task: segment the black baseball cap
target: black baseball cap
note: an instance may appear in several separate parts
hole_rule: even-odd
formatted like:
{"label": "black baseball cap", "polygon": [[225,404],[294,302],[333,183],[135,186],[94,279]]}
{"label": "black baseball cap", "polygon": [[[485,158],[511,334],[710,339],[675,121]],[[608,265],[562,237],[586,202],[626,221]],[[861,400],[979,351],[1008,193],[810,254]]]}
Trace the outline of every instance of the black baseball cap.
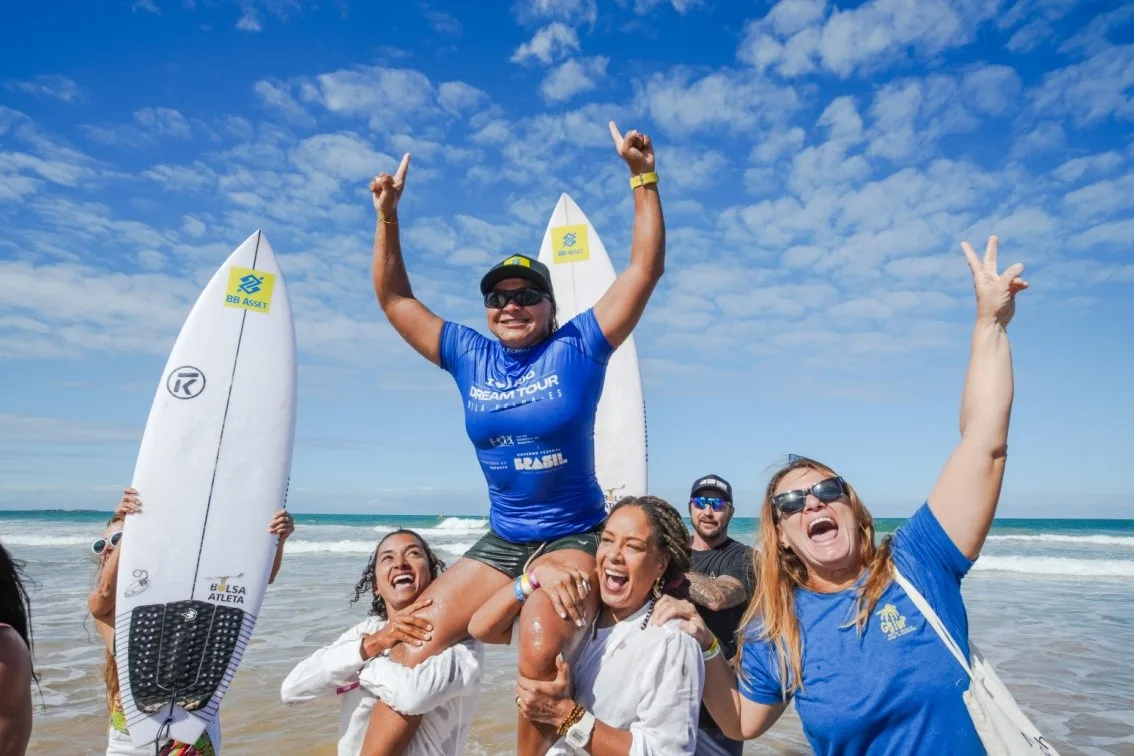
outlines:
{"label": "black baseball cap", "polygon": [[726,480],[719,476],[714,474],[710,474],[700,478],[693,484],[690,495],[691,497],[699,491],[709,489],[720,492],[729,504],[733,504],[732,487]]}
{"label": "black baseball cap", "polygon": [[549,295],[554,295],[549,270],[546,265],[533,258],[520,254],[515,254],[494,265],[483,277],[480,284],[481,295],[487,295],[499,281],[511,278],[520,278],[530,281]]}

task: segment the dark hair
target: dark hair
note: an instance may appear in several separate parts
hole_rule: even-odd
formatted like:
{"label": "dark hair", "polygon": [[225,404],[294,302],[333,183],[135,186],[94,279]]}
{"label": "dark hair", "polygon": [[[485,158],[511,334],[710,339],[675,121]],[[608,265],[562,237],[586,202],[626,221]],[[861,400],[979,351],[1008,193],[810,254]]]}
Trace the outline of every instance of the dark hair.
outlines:
{"label": "dark hair", "polygon": [[[29,597],[22,580],[22,570],[24,562],[14,559],[0,542],[0,622],[11,626],[26,644],[30,652],[32,648],[31,611]],[[32,678],[39,682],[33,667]]]}
{"label": "dark hair", "polygon": [[388,618],[385,599],[374,591],[376,564],[378,553],[381,547],[390,537],[401,534],[407,534],[412,536],[418,541],[425,553],[428,560],[431,580],[436,578],[445,568],[445,563],[437,557],[424,539],[414,530],[399,528],[387,534],[379,541],[366,566],[359,581],[354,588],[354,595],[349,603],[352,604],[358,601],[364,593],[372,594],[373,598],[368,614],[384,620]]}
{"label": "dark hair", "polygon": [[668,556],[668,564],[661,578],[661,592],[681,599],[689,598],[689,582],[686,574],[691,568],[691,548],[689,534],[678,510],[662,498],[648,495],[639,497],[624,497],[615,504],[610,511],[607,519],[620,509],[627,507],[636,507],[644,513],[649,521],[651,530],[658,546]]}
{"label": "dark hair", "polygon": [[551,307],[549,315],[548,333],[547,334],[549,337],[559,329],[559,324],[557,318],[557,304],[553,293],[548,292],[548,296]]}

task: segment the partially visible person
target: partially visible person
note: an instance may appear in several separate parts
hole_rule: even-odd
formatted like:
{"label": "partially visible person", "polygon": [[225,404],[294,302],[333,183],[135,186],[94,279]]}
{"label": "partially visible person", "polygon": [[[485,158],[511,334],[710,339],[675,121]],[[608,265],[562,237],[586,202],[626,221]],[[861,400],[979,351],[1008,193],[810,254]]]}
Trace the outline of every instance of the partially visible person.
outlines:
{"label": "partially visible person", "polygon": [[[154,756],[154,745],[134,746],[130,738],[120,697],[118,671],[115,655],[115,612],[120,550],[118,546],[123,536],[123,525],[127,516],[138,516],[143,508],[137,490],[126,488],[117,508],[108,522],[101,537],[92,542],[92,550],[98,560],[94,587],[88,597],[88,608],[106,648],[103,672],[110,723],[108,734],[107,756]],[[220,713],[192,745],[172,740],[163,740],[158,749],[159,756],[215,756],[220,753]],[[294,520],[285,509],[275,512],[268,531],[279,539],[268,583],[273,582],[281,566],[285,542],[294,530]]]}
{"label": "partially visible person", "polygon": [[[692,542],[692,567],[688,575],[690,581],[689,598],[697,607],[707,626],[719,640],[722,652],[729,659],[736,653],[736,632],[753,592],[752,549],[729,536],[729,526],[735,511],[731,484],[719,475],[710,474],[700,478],[693,483],[690,495],[689,512],[693,529]],[[699,731],[696,756],[741,756],[744,742],[728,738],[713,720],[706,707],[702,704],[699,717]]]}
{"label": "partially visible person", "polygon": [[[768,730],[793,701],[811,748],[818,754],[982,754],[986,752],[962,697],[970,685],[969,677],[894,577],[897,569],[927,601],[966,657],[970,654],[968,621],[960,584],[981,551],[994,518],[1006,465],[1008,429],[1014,389],[1011,352],[1006,329],[1014,314],[1016,294],[1026,288],[1020,263],[997,272],[998,239],[992,236],[982,261],[966,242],[962,245],[973,274],[977,312],[960,411],[961,437],[925,501],[897,531],[876,546],[873,519],[854,488],[825,463],[794,456],[769,480],[761,512],[756,592],[740,628],[739,679],[722,655],[710,654],[704,700],[714,719],[731,738],[755,739]],[[717,641],[689,602],[672,602],[659,608],[658,619],[683,618],[682,627],[710,650]]]}
{"label": "partially visible person", "polygon": [[412,530],[400,529],[385,536],[376,547],[356,587],[352,604],[365,594],[373,596],[369,616],[297,665],[280,686],[282,701],[292,705],[334,695],[339,697],[338,756],[359,756],[373,707],[379,698],[399,714],[420,719],[420,724],[403,753],[407,756],[454,756],[463,753],[476,706],[483,663],[483,646],[472,639],[453,645],[410,669],[387,657],[396,642],[418,647],[431,638],[432,623],[416,614],[432,601],[418,597],[445,568],[422,537]]}
{"label": "partially visible person", "polygon": [[32,647],[29,599],[21,578],[21,566],[0,542],[0,756],[21,756],[25,754],[33,726],[31,694],[31,684],[35,677],[31,651]]}
{"label": "partially visible person", "polygon": [[[600,611],[569,664],[557,656],[557,676],[552,682],[518,677],[516,703],[525,719],[551,727],[558,737],[547,753],[557,756],[585,752],[602,756],[677,756],[694,753],[697,736],[696,722],[703,681],[703,657],[694,640],[679,630],[677,621],[660,627],[649,622],[657,599],[664,595],[686,597],[690,555],[689,536],[678,511],[659,497],[625,497],[613,507],[604,525],[597,552]],[[495,595],[475,613],[469,627],[474,636],[489,642],[505,641],[523,604],[538,591],[548,592],[556,607],[577,600],[576,589],[581,582],[584,595],[593,591],[585,574],[572,566],[544,562],[535,572],[526,572]]]}

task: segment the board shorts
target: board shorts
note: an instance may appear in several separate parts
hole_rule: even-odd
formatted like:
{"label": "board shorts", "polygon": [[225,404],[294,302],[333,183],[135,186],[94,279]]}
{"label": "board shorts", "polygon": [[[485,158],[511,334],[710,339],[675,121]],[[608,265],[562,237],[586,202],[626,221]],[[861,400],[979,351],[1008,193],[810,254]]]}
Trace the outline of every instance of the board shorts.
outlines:
{"label": "board shorts", "polygon": [[605,519],[589,530],[580,533],[560,537],[551,541],[543,542],[513,543],[504,539],[491,530],[477,541],[462,557],[489,565],[513,579],[522,575],[529,563],[539,555],[562,550],[578,550],[595,557],[602,530],[605,524]]}

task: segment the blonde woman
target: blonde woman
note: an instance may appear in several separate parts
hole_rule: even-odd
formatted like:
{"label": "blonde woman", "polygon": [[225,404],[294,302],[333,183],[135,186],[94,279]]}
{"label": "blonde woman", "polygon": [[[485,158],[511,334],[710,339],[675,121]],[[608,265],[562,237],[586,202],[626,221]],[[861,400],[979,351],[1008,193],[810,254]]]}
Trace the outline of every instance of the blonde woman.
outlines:
{"label": "blonde woman", "polygon": [[[95,584],[88,598],[88,607],[106,647],[106,660],[103,669],[110,723],[106,756],[153,756],[155,750],[152,744],[142,747],[133,746],[127,729],[119,693],[118,671],[114,643],[119,550],[125,518],[141,512],[142,503],[136,490],[127,487],[101,538],[92,543],[92,552],[99,558]],[[189,744],[169,740],[163,741],[158,750],[159,756],[215,756],[220,753],[219,714],[195,743]],[[293,519],[289,513],[281,509],[274,516],[269,527],[271,533],[278,535],[279,541],[268,583],[274,581],[282,562],[284,543],[294,530]]]}
{"label": "blonde woman", "polygon": [[1020,279],[1021,264],[996,273],[997,238],[991,237],[982,261],[967,243],[962,245],[974,276],[977,310],[969,364],[961,405],[961,438],[926,501],[896,533],[875,546],[872,517],[851,485],[825,464],[797,456],[770,478],[761,512],[759,542],[755,560],[758,588],[740,626],[737,676],[723,657],[712,652],[717,643],[691,606],[670,602],[655,613],[656,622],[682,615],[685,628],[708,650],[704,702],[715,720],[729,737],[753,740],[771,727],[793,699],[808,741],[817,754],[985,753],[962,699],[970,679],[892,576],[896,567],[928,601],[967,655],[968,622],[959,584],[979,554],[993,520],[1005,468],[1007,436],[1013,393],[1012,363],[1006,328],[1014,312],[1014,296],[1028,285]]}

